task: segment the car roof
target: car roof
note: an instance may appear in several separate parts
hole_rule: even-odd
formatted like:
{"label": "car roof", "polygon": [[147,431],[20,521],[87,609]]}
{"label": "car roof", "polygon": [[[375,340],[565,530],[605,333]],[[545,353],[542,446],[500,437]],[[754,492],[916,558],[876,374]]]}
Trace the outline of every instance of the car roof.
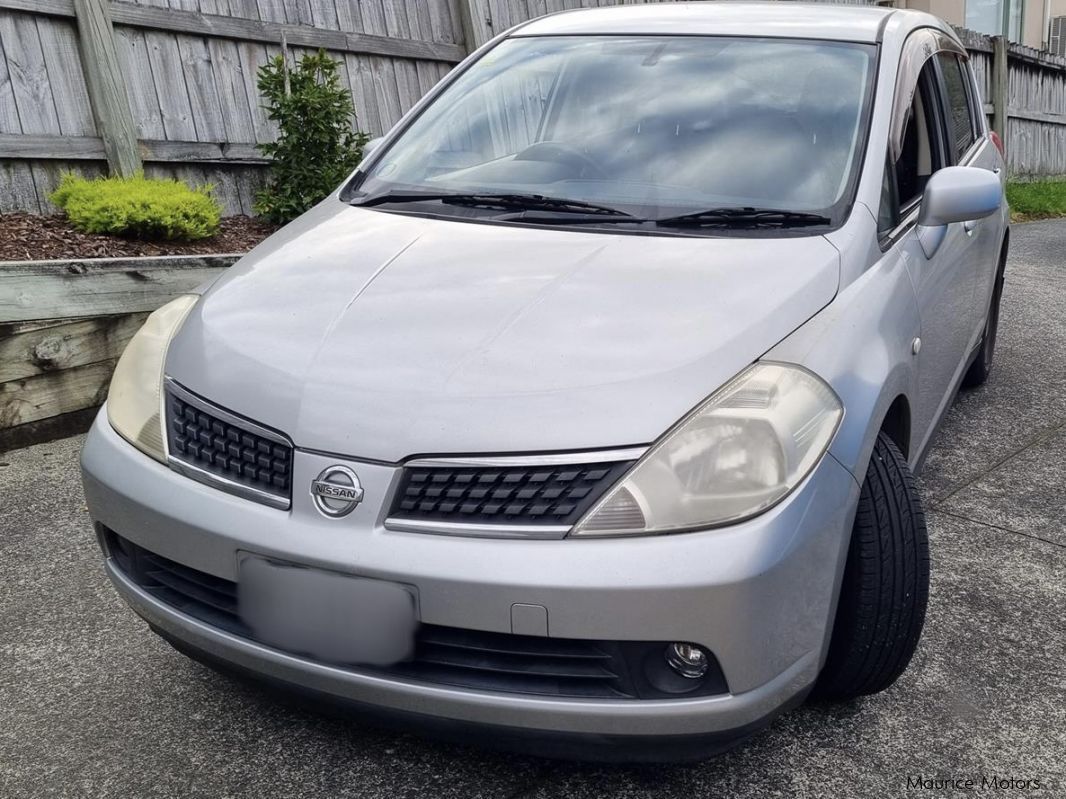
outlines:
{"label": "car roof", "polygon": [[[621,34],[645,34],[732,35],[805,38],[876,43],[886,18],[895,13],[908,14],[895,9],[870,6],[783,2],[715,2],[664,3],[576,10],[542,17],[520,27],[514,35]],[[935,19],[924,14],[913,14],[928,19],[927,23]]]}

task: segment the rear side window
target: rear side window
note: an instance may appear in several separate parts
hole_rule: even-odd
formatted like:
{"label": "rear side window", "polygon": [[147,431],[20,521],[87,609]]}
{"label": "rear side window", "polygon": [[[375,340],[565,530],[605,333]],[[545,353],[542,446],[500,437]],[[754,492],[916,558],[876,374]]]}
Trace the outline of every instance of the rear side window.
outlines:
{"label": "rear side window", "polygon": [[968,81],[964,65],[956,54],[942,52],[937,55],[943,77],[948,107],[949,144],[953,152],[956,164],[976,140],[973,112],[971,106],[970,96],[966,88]]}

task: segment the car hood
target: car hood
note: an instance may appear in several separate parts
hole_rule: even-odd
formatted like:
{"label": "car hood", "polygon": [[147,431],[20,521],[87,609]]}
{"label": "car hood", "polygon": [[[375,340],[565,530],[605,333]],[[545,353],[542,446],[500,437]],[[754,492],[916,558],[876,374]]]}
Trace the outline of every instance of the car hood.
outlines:
{"label": "car hood", "polygon": [[839,283],[839,253],[823,237],[729,238],[647,236],[448,221],[361,209],[328,200],[266,241],[232,267],[205,293],[170,346],[165,371],[184,386],[221,406],[286,433],[298,447],[392,462],[417,454],[518,453],[649,444],[699,402],[831,301]]}

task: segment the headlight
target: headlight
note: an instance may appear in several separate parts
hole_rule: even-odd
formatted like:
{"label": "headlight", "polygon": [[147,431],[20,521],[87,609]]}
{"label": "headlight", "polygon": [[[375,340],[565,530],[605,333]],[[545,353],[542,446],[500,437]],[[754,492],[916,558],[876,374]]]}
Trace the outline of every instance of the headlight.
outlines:
{"label": "headlight", "polygon": [[163,441],[162,418],[162,385],[164,361],[170,341],[199,297],[195,295],[183,295],[163,306],[151,314],[126,347],[116,367],[110,385],[107,404],[109,422],[120,435],[147,455],[165,463],[167,459]]}
{"label": "headlight", "polygon": [[572,534],[580,536],[657,534],[697,529],[743,520],[770,508],[801,482],[825,452],[843,415],[842,404],[829,386],[804,368],[775,363],[756,363],[710,397],[646,453],[625,478],[578,522]]}

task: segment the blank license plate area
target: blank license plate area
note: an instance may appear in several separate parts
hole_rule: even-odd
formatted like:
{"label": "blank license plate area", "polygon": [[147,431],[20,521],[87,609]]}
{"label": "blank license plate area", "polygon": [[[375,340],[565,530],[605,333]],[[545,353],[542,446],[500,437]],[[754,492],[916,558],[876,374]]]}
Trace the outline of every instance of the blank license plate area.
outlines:
{"label": "blank license plate area", "polygon": [[388,666],[412,655],[417,624],[413,594],[406,588],[397,584],[298,566],[246,555],[239,562],[238,607],[240,616],[261,642],[286,651],[333,663]]}

